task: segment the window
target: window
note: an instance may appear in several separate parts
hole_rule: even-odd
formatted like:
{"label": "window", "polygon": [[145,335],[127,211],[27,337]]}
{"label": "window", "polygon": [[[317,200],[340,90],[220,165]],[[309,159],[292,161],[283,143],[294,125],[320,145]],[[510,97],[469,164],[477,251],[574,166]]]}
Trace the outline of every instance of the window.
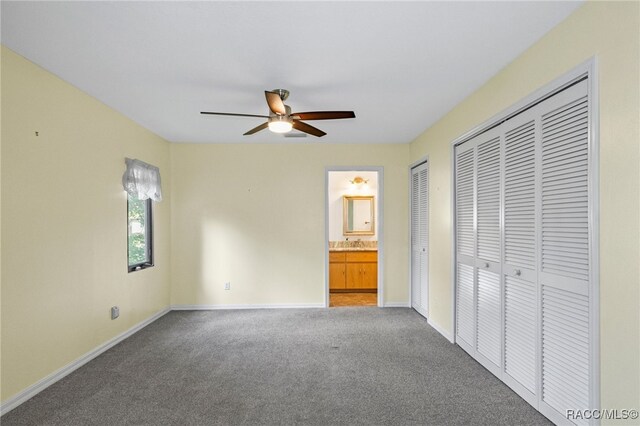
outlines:
{"label": "window", "polygon": [[152,235],[153,231],[152,218],[152,200],[149,198],[145,200],[140,200],[136,196],[128,195],[127,207],[128,213],[128,268],[129,272],[138,270],[153,266],[153,248]]}
{"label": "window", "polygon": [[152,165],[136,159],[124,158],[127,168],[122,178],[123,187],[128,195],[127,202],[128,272],[139,270],[153,266],[153,234],[152,211],[152,200],[159,203],[162,199],[161,179],[158,167]]}

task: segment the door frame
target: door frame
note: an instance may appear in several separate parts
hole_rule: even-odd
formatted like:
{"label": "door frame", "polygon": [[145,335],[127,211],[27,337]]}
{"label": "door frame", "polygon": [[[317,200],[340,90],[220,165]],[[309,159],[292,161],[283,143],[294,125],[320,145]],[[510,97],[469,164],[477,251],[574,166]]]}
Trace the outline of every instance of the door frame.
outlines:
{"label": "door frame", "polygon": [[[429,155],[425,155],[412,163],[408,166],[408,183],[409,203],[408,220],[409,226],[408,230],[409,252],[409,269],[408,273],[409,293],[409,307],[413,308],[413,300],[412,273],[413,269],[412,252],[413,248],[412,243],[412,226],[413,228],[412,217],[413,202],[412,193],[412,173],[413,169],[423,164],[427,164],[427,181],[429,185],[429,170],[430,166],[429,159]],[[429,293],[429,261],[427,264],[427,300],[429,305],[431,299]],[[430,310],[428,305],[425,313],[419,312],[422,314],[428,319]],[[430,253],[429,242],[428,241],[427,254],[429,260],[430,257]],[[427,225],[430,231],[430,226],[429,213],[427,216]],[[428,233],[429,237],[431,235],[429,231]],[[430,192],[428,187],[428,189],[428,195]],[[430,206],[428,202],[428,209]]]}
{"label": "door frame", "polygon": [[589,115],[589,158],[588,163],[589,179],[588,183],[591,206],[589,213],[590,274],[589,303],[590,325],[590,369],[589,400],[590,408],[596,410],[600,409],[600,303],[599,228],[599,87],[598,64],[597,57],[593,56],[561,76],[548,83],[450,142],[451,216],[451,297],[452,343],[456,343],[457,318],[456,307],[456,270],[457,258],[456,233],[455,172],[455,147],[494,127],[563,90],[582,79],[587,78]]}
{"label": "door frame", "polygon": [[329,192],[329,176],[330,172],[341,172],[350,171],[357,172],[361,171],[365,172],[378,172],[378,178],[377,203],[378,208],[375,216],[378,229],[377,242],[378,240],[378,251],[377,272],[378,276],[377,293],[377,307],[384,307],[384,203],[384,166],[325,166],[325,172],[324,195],[325,217],[324,256],[325,260],[324,264],[325,278],[325,307],[328,308],[330,295],[329,286],[329,208],[328,200]]}

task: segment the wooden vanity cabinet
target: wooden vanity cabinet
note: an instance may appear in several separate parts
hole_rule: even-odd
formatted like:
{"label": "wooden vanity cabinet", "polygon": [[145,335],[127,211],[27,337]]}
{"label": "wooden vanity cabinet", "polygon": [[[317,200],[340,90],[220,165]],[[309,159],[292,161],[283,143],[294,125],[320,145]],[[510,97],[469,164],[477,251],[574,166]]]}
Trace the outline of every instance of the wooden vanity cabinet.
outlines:
{"label": "wooden vanity cabinet", "polygon": [[377,289],[377,251],[345,251],[343,252],[330,252],[329,274],[330,290],[356,291],[363,290],[373,290]]}
{"label": "wooden vanity cabinet", "polygon": [[342,290],[346,289],[346,265],[345,261],[346,257],[345,252],[330,252],[329,257],[329,284],[330,290]]}
{"label": "wooden vanity cabinet", "polygon": [[346,284],[347,289],[351,289],[355,290],[362,289],[377,289],[377,263],[346,263],[346,273],[347,277]]}

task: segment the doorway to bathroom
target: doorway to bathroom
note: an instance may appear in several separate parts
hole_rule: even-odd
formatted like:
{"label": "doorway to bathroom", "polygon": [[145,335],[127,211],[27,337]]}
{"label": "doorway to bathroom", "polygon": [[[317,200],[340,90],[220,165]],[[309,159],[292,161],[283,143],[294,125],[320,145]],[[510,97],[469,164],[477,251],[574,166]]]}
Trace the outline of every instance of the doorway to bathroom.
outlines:
{"label": "doorway to bathroom", "polygon": [[382,256],[383,252],[382,230],[383,226],[383,167],[331,167],[326,169],[325,176],[325,251],[326,255],[325,276],[325,306],[330,307],[361,306],[383,306]]}

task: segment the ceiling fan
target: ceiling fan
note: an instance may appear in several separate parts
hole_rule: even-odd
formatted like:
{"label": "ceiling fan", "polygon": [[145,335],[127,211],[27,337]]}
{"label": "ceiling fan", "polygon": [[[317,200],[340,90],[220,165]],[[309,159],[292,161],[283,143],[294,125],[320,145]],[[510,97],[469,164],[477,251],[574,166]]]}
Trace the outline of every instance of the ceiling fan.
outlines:
{"label": "ceiling fan", "polygon": [[328,111],[298,112],[292,113],[290,106],[283,104],[289,95],[289,91],[284,89],[275,89],[271,91],[265,91],[266,100],[270,110],[269,115],[242,114],[236,113],[208,112],[204,111],[200,113],[202,114],[232,116],[255,117],[267,118],[266,122],[244,133],[244,135],[251,135],[267,128],[273,132],[278,133],[286,133],[294,129],[314,136],[321,137],[327,134],[321,130],[306,123],[300,120],[323,120],[336,119],[355,118],[355,113],[352,111]]}

